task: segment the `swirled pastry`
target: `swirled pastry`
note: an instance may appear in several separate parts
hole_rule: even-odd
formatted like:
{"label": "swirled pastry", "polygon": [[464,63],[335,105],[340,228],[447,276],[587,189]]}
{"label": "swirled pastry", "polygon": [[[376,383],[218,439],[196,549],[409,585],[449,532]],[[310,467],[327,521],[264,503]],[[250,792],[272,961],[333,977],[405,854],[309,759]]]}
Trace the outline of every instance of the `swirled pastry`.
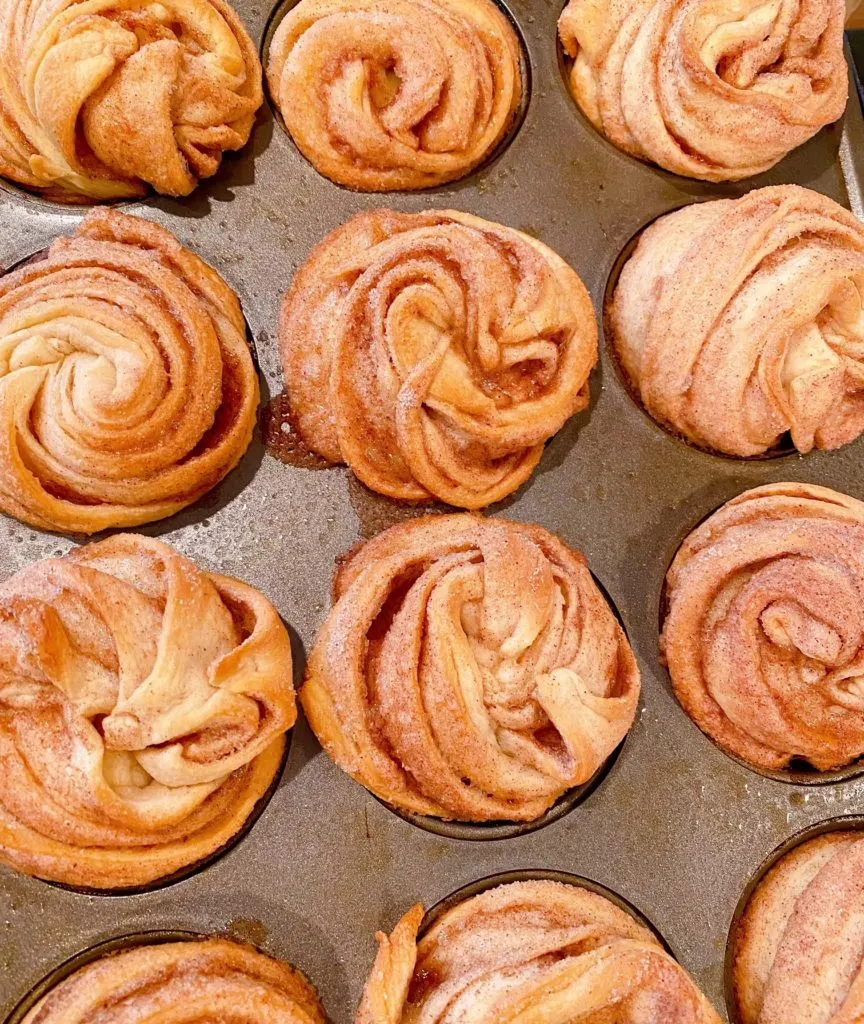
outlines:
{"label": "swirled pastry", "polygon": [[255,47],[233,9],[223,0],[162,0],[152,3],[117,0],[5,0],[0,7],[0,174],[57,201],[84,202],[146,195],[150,188],[169,195],[185,195],[218,170],[224,152],[244,147],[263,99],[260,64]]}
{"label": "swirled pastry", "polygon": [[166,517],[194,502],[221,481],[239,461],[252,439],[259,399],[258,379],[246,339],[245,323],[237,297],[218,274],[159,226],[115,211],[94,210],[72,237],[56,239],[45,257],[0,279],[0,510],[39,528],[91,534],[109,527],[132,526]]}
{"label": "swirled pastry", "polygon": [[334,582],[334,605],[311,653],[301,699],[312,729],[337,764],[384,801],[409,812],[471,821],[536,819],[567,790],[589,780],[624,738],[635,717],[640,685],[638,668],[624,633],[593,580],[584,557],[541,528],[462,514],[421,518],[391,528],[353,553],[341,566]]}
{"label": "swirled pastry", "polygon": [[718,1024],[721,1020],[685,970],[667,954],[652,932],[606,898],[574,885],[542,880],[504,884],[447,909],[417,941],[424,908],[416,907],[407,913],[389,938],[380,933],[378,954],[355,1024],[527,1024],[540,1021],[597,1024]]}
{"label": "swirled pastry", "polygon": [[259,592],[234,579],[204,572],[165,544],[137,535],[119,535],[62,557],[37,563],[0,584],[0,860],[22,872],[73,885],[104,889],[137,886],[165,878],[219,850],[240,831],[279,771],[287,731],[296,719],[290,641],[275,609]]}
{"label": "swirled pastry", "polygon": [[464,176],[493,152],[511,125],[522,97],[519,42],[509,21],[492,0],[302,0],[283,19],[272,40],[267,71],[270,90],[295,144],[320,173],[340,184],[367,191],[414,190],[441,184]]}
{"label": "swirled pastry", "polygon": [[245,945],[219,938],[212,938],[134,947],[105,957],[74,972],[51,989],[24,1018],[22,1024],[88,1024],[96,1020],[104,1024],[195,1024],[202,1021],[265,1021],[271,1024],[325,1024],[325,1016],[314,988],[301,972]]}
{"label": "swirled pastry", "polygon": [[589,295],[575,272],[547,246],[512,229],[454,211],[406,214],[383,210],[358,215],[324,238],[298,273],[282,308],[280,339],[286,386],[302,440],[331,463],[346,462],[368,488],[408,502],[435,498],[463,508],[479,508],[501,499],[525,483],[540,460],[545,442],[575,413],[588,406],[588,378],[597,358],[597,327]]}
{"label": "swirled pastry", "polygon": [[662,643],[676,695],[693,720],[725,750],[760,768],[781,769],[797,757],[824,771],[844,765],[864,754],[864,503],[832,490],[800,483],[779,483],[752,489],[731,500],[690,534],[678,552],[667,577],[668,612],[663,630]]}
{"label": "swirled pastry", "polygon": [[848,74],[843,51],[845,0],[570,0],[559,22],[560,42],[573,62],[568,75],[571,92],[587,117],[616,147],[680,175],[712,181],[736,180],[762,173],[843,114],[847,100]]}
{"label": "swirled pastry", "polygon": [[734,997],[740,1024],[854,1024],[862,1019],[864,1008],[864,904],[860,882],[864,871],[864,835],[860,832],[830,832],[800,845],[781,858],[757,886],[733,935],[733,979]]}
{"label": "swirled pastry", "polygon": [[613,343],[626,374],[647,411],[659,421],[698,445],[736,456],[755,456],[773,448],[788,431],[798,451],[840,447],[864,431],[864,226],[853,215],[823,195],[792,185],[760,189],[736,200],[721,200],[687,207],[661,218],[643,233],[634,254],[623,268],[608,314]]}

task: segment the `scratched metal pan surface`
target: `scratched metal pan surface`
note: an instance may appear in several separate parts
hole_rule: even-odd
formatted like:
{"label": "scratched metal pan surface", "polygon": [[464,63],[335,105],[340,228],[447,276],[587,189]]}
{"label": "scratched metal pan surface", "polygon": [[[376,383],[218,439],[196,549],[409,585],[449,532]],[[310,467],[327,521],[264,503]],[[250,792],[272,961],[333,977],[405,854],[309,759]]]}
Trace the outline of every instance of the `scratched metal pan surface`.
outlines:
{"label": "scratched metal pan surface", "polygon": [[[591,407],[553,438],[533,479],[491,514],[540,523],[587,553],[592,569],[617,606],[639,658],[644,683],[641,709],[631,735],[605,777],[577,807],[531,834],[480,842],[425,831],[390,811],[331,764],[301,720],[278,788],[249,834],[215,863],[168,887],[133,895],[99,896],[65,890],[0,869],[0,1022],[52,970],[93,945],[141,932],[229,932],[297,965],[316,983],[334,1024],[350,1024],[373,954],[373,935],[418,900],[430,907],[459,888],[499,872],[531,868],[567,872],[607,887],[642,912],[723,1011],[725,945],[738,899],[765,857],[801,829],[840,815],[864,814],[864,778],[852,777],[817,786],[764,778],[726,756],[692,724],[675,701],[658,658],[658,610],[665,571],[684,535],[719,504],[748,487],[785,479],[812,481],[864,497],[864,441],[831,453],[740,462],[698,451],[662,431],[633,403],[605,349],[593,378]],[[126,208],[164,225],[221,271],[241,296],[263,377],[266,404],[283,390],[275,336],[279,303],[297,268],[323,234],[358,212],[387,205],[406,211],[454,207],[525,230],[545,241],[573,265],[591,291],[598,315],[618,256],[635,234],[657,216],[690,202],[741,194],[753,187],[790,181],[809,186],[861,212],[864,165],[864,122],[853,91],[845,122],[827,130],[761,178],[732,185],[710,185],[678,178],[621,155],[594,131],[571,102],[561,75],[554,31],[562,0],[508,0],[530,62],[531,94],[524,122],[512,142],[492,163],[457,184],[416,194],[363,195],[340,188],[320,177],[298,152],[268,108],[262,112],[250,147],[226,161],[219,175],[186,200],[152,199]],[[205,567],[242,577],[271,597],[294,632],[298,675],[327,609],[334,560],[362,538],[416,512],[369,493],[344,469],[314,470],[276,460],[259,437],[239,468],[200,504],[141,532],[162,537]],[[6,189],[0,195],[0,263],[7,269],[75,227],[81,214]],[[81,542],[0,519],[0,577]],[[262,46],[273,11],[266,0],[234,0],[249,30]]]}

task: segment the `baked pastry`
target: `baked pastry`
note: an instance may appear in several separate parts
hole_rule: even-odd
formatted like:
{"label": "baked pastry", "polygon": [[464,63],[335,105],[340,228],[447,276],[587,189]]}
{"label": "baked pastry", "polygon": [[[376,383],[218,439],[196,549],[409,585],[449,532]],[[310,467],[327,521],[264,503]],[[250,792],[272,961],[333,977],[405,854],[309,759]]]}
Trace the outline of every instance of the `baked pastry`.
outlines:
{"label": "baked pastry", "polygon": [[662,645],[676,695],[695,723],[726,751],[761,769],[783,769],[794,759],[805,760],[816,769],[827,770],[846,765],[864,753],[864,698],[859,690],[864,659],[864,503],[826,488],[797,483],[778,483],[752,489],[731,500],[694,530],[680,548],[667,576],[668,613],[663,628]]}
{"label": "baked pastry", "polygon": [[838,447],[856,438],[864,429],[864,319],[861,296],[864,289],[864,226],[853,215],[825,196],[791,184],[754,191],[741,198],[691,205],[659,219],[642,234],[634,254],[623,267],[606,320],[619,361],[646,410],[661,423],[699,446],[740,457],[760,455],[776,446],[787,432],[800,452]]}
{"label": "baked pastry", "polygon": [[640,685],[638,669],[626,636],[592,578],[584,557],[540,527],[461,514],[417,519],[392,527],[351,554],[339,567],[333,586],[334,604],[310,656],[301,698],[308,720],[325,749],[341,768],[387,803],[407,812],[468,821],[537,819],[567,790],[590,780],[626,735],[636,715]]}
{"label": "baked pastry", "polygon": [[339,184],[366,191],[416,190],[441,184],[462,177],[490,156],[509,130],[522,100],[521,51],[514,29],[493,0],[300,0],[279,24],[270,47],[267,72],[271,94],[296,145],[319,172]]}
{"label": "baked pastry", "polygon": [[97,1019],[104,1024],[141,1024],[170,1021],[174,1024],[199,1021],[257,1020],[280,1024],[325,1024],[326,1019],[315,989],[300,971],[244,945],[221,938],[212,938],[133,947],[104,957],[72,973],[49,991],[24,1018],[21,1024],[88,1024]]}
{"label": "baked pastry", "polygon": [[259,385],[237,296],[217,273],[158,225],[111,210],[90,212],[73,236],[56,239],[45,256],[0,279],[0,510],[38,528],[90,534],[110,527],[128,527],[164,518],[195,502],[222,480],[239,461],[252,439],[259,400]]}
{"label": "baked pastry", "polygon": [[170,195],[185,195],[218,170],[224,152],[241,148],[248,140],[257,110],[263,101],[262,72],[256,49],[236,13],[225,0],[170,0],[132,5],[105,0],[95,5],[84,0],[4,0],[0,8],[0,174],[55,201],[77,203],[143,196],[151,189]]}
{"label": "baked pastry", "polygon": [[357,215],[325,238],[299,271],[282,307],[280,341],[286,386],[300,436],[310,448],[333,463],[347,462],[363,483],[382,494],[408,501],[440,500],[466,508],[480,508],[506,497],[528,479],[542,456],[544,443],[589,402],[588,378],[597,358],[597,327],[589,295],[575,272],[544,244],[509,228],[454,211],[407,214],[383,210]]}
{"label": "baked pastry", "polygon": [[843,50],[844,0],[747,0],[569,0],[559,22],[560,41],[569,60],[569,89],[585,115],[617,148],[683,176],[711,181],[738,180],[764,172],[844,113],[848,90],[848,73]]}
{"label": "baked pastry", "polygon": [[378,955],[355,1024],[515,1024],[519,1022],[631,1022],[641,1024],[720,1024],[720,1018],[685,971],[663,948],[653,933],[607,899],[578,886],[541,880],[510,883],[485,891],[445,911],[417,941],[424,908],[415,907],[405,915],[389,938],[380,933]]}
{"label": "baked pastry", "polygon": [[864,869],[864,835],[860,832],[830,832],[800,844],[780,859],[756,887],[733,934],[732,973],[737,1024],[799,1024],[818,1021],[822,1024],[855,1024],[864,1012],[861,973],[864,947],[861,936],[864,907],[861,880]]}
{"label": "baked pastry", "polygon": [[30,875],[81,887],[108,889],[142,886],[168,877],[217,852],[239,833],[279,772],[285,745],[284,735],[296,719],[290,639],[275,609],[261,593],[235,579],[203,572],[166,544],[137,535],[118,535],[61,557],[36,563],[0,584],[0,861]]}

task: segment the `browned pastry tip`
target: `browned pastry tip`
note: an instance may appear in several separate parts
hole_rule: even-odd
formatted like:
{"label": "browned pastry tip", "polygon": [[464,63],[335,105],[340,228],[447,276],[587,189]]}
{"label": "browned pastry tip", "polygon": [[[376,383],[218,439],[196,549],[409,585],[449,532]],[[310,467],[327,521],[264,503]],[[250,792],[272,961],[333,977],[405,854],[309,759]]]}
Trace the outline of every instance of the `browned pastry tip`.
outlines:
{"label": "browned pastry tip", "polygon": [[623,368],[644,407],[655,419],[697,445],[738,457],[758,456],[775,447],[787,433],[800,452],[838,447],[857,438],[864,427],[864,226],[849,212],[825,196],[792,184],[755,190],[741,198],[692,205],[663,217],[646,229],[620,275],[607,316],[613,343]]}
{"label": "browned pastry tip", "polygon": [[464,176],[493,152],[506,134],[520,105],[524,87],[520,67],[520,45],[510,22],[493,0],[301,0],[282,20],[271,43],[267,71],[271,94],[295,143],[320,173],[340,184],[367,191],[413,190],[433,186]]}
{"label": "browned pastry tip", "polygon": [[131,4],[116,0],[6,0],[0,6],[0,175],[59,202],[80,203],[143,196],[150,190],[177,196],[190,194],[201,179],[215,175],[225,152],[246,145],[262,98],[262,72],[255,46],[227,0],[163,0],[159,3]]}
{"label": "browned pastry tip", "polygon": [[340,767],[387,803],[405,811],[463,821],[536,820],[566,791],[590,780],[623,739],[635,718],[640,686],[637,664],[623,631],[592,578],[585,559],[543,528],[462,514],[422,518],[391,528],[359,549],[340,568],[334,586],[334,605],[311,653],[301,697],[308,720],[322,744]]}
{"label": "browned pastry tip", "polygon": [[575,272],[547,246],[515,230],[452,210],[410,214],[379,210],[354,217],[324,239],[300,269],[282,307],[280,340],[285,381],[297,427],[306,445],[332,462],[346,462],[368,488],[408,502],[438,499],[463,508],[481,508],[512,493],[532,475],[548,439],[589,402],[588,378],[597,358],[597,327],[589,295]]}
{"label": "browned pastry tip", "polygon": [[576,885],[542,880],[507,883],[468,899],[444,912],[418,941],[417,936],[423,915],[421,906],[407,912],[391,936],[379,935],[379,952],[364,993],[355,1024],[537,1024],[554,1021],[593,1024],[720,1024],[720,1019],[686,971],[667,954],[652,932],[604,897]]}
{"label": "browned pastry tip", "polygon": [[864,835],[856,831],[831,831],[802,843],[781,857],[757,885],[732,936],[732,978],[736,1024],[811,1024],[856,1024],[864,1013],[864,898],[860,885],[864,866]]}
{"label": "browned pastry tip", "polygon": [[247,341],[245,323],[237,296],[219,274],[157,225],[110,209],[91,212],[72,236],[57,238],[44,257],[0,278],[0,510],[39,528],[90,534],[111,527],[128,527],[164,518],[195,502],[220,482],[238,463],[252,439],[259,400],[258,379]]}
{"label": "browned pastry tip", "polygon": [[667,576],[668,613],[663,628],[662,645],[677,698],[694,721],[726,751],[762,769],[785,769],[793,760],[805,760],[819,770],[838,769],[864,754],[864,503],[826,488],[800,483],[778,483],[752,489],[729,501],[691,533],[679,550]]}
{"label": "browned pastry tip", "polygon": [[96,1019],[105,1024],[199,1024],[204,1021],[254,1021],[269,1024],[327,1024],[316,990],[299,970],[239,943],[221,937],[137,946],[110,954],[78,970],[55,985],[24,1018],[22,1024],[89,1024]]}
{"label": "browned pastry tip", "polygon": [[571,92],[586,116],[617,148],[683,176],[712,181],[737,180],[764,172],[844,113],[848,90],[848,75],[843,48],[844,0],[582,0],[570,0],[559,20],[560,43],[571,62],[568,73]]}
{"label": "browned pastry tip", "polygon": [[280,770],[286,734],[296,719],[290,639],[274,607],[262,594],[238,580],[200,571],[192,562],[161,542],[136,535],[119,535],[59,558],[36,563],[0,584],[0,861],[28,874],[81,887],[109,889],[142,886],[168,877],[214,854],[239,833]]}

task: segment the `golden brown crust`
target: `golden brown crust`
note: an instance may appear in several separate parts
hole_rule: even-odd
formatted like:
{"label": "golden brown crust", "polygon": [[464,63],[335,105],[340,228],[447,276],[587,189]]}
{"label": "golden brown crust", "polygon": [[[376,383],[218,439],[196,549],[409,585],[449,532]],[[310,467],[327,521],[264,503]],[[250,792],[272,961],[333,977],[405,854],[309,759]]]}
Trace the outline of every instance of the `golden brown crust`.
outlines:
{"label": "golden brown crust", "polygon": [[639,692],[639,670],[621,627],[591,578],[585,559],[542,528],[462,514],[414,520],[392,528],[360,548],[339,570],[334,587],[335,603],[311,654],[301,697],[308,720],[325,749],[342,768],[383,800],[406,811],[468,821],[535,820],[567,790],[589,780],[623,739],[635,718]]}
{"label": "golden brown crust", "polygon": [[355,1024],[512,1024],[538,1024],[542,1021],[604,1022],[632,1021],[641,1024],[719,1024],[721,1020],[684,969],[667,954],[651,932],[605,898],[577,886],[548,881],[526,881],[502,885],[460,903],[445,912],[417,942],[422,908],[412,908],[390,937],[379,935],[379,951]]}
{"label": "golden brown crust", "polygon": [[218,169],[224,152],[245,146],[263,98],[261,69],[255,46],[227,0],[165,0],[158,4],[129,5],[118,0],[5,0],[0,9],[0,174],[57,201],[74,203],[141,196],[151,189],[170,195],[186,195]]}
{"label": "golden brown crust", "polygon": [[104,1024],[195,1024],[202,1021],[258,1021],[270,1024],[325,1024],[326,1019],[315,989],[300,971],[244,945],[221,938],[212,938],[133,947],[104,957],[80,969],[57,984],[24,1018],[23,1024],[86,1024],[97,1019]]}
{"label": "golden brown crust", "polygon": [[758,456],[777,444],[787,431],[800,451],[836,447],[854,440],[864,429],[864,320],[861,297],[864,292],[864,227],[851,213],[823,195],[793,185],[758,189],[741,198],[691,205],[659,219],[644,232],[635,251],[622,270],[608,314],[615,351],[641,401],[651,416],[698,445],[736,456]]}
{"label": "golden brown crust", "polygon": [[572,94],[588,118],[620,149],[681,175],[712,181],[735,180],[762,173],[844,113],[849,78],[843,53],[844,0],[749,0],[745,3],[709,0],[570,0],[559,21],[560,42],[573,62],[568,76]]}
{"label": "golden brown crust", "polygon": [[864,659],[864,503],[829,489],[801,483],[777,483],[749,490],[731,500],[690,534],[678,552],[667,577],[668,612],[661,641],[676,694],[689,716],[723,748],[758,768],[781,769],[798,757],[823,770],[844,766],[864,753],[864,697],[859,689]]}
{"label": "golden brown crust", "polygon": [[236,466],[252,439],[260,392],[238,299],[219,274],[155,224],[114,211],[92,211],[73,236],[56,239],[45,257],[0,279],[0,510],[39,528],[88,533],[112,527],[128,527],[163,518],[191,504],[221,481]]}
{"label": "golden brown crust", "polygon": [[574,271],[545,245],[509,228],[452,210],[409,214],[383,210],[358,215],[327,236],[299,271],[282,309],[280,340],[286,386],[303,442],[332,462],[346,462],[368,487],[395,498],[417,502],[434,497],[460,507],[479,508],[505,497],[528,479],[541,457],[544,443],[588,403],[588,379],[597,357],[597,328],[589,295]]}
{"label": "golden brown crust", "polygon": [[290,641],[274,607],[259,592],[235,579],[201,572],[194,564],[163,543],[140,536],[120,535],[24,569],[0,587],[0,860],[28,874],[87,888],[128,888],[163,879],[215,853],[239,832],[280,769],[285,733],[296,720]]}
{"label": "golden brown crust", "polygon": [[509,21],[491,0],[330,0],[301,0],[283,19],[271,43],[267,72],[271,93],[296,144],[318,171],[337,183],[368,191],[418,190],[462,177],[492,153],[510,126],[522,98],[519,43]]}
{"label": "golden brown crust", "polygon": [[860,832],[831,832],[801,844],[782,857],[755,888],[733,936],[733,980],[735,1005],[741,1024],[799,1024],[803,1021],[825,1024],[855,1024],[864,1012],[864,907],[860,883],[864,868],[864,839]]}

